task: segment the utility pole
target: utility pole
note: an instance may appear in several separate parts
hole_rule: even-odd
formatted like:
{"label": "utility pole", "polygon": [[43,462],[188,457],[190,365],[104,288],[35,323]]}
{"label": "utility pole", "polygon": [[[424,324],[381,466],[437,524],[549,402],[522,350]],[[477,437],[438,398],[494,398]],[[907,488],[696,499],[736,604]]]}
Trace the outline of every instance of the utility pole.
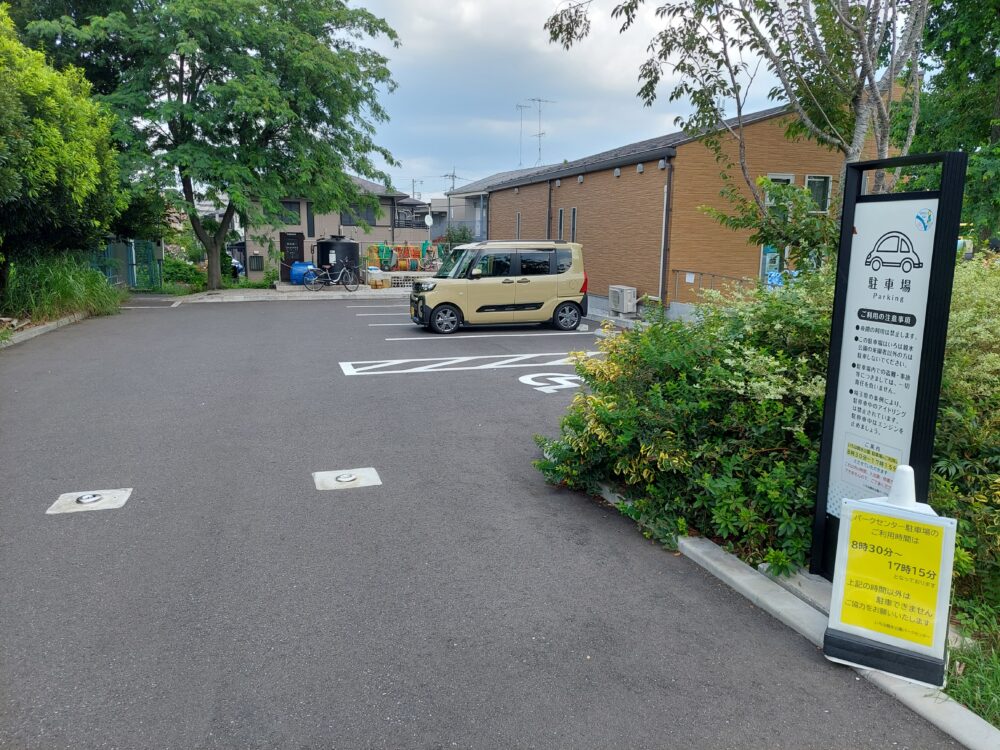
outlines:
{"label": "utility pole", "polygon": [[518,166],[520,169],[523,165],[523,120],[524,110],[532,108],[530,105],[520,104],[515,104],[516,107],[519,111],[520,120],[519,143],[519,159]]}
{"label": "utility pole", "polygon": [[411,177],[411,195],[412,199],[417,197],[415,188],[417,184],[423,185],[423,180],[416,179]]}
{"label": "utility pole", "polygon": [[538,131],[535,136],[538,140],[538,156],[536,165],[541,165],[542,161],[541,149],[542,137],[546,134],[542,130],[541,122],[542,106],[545,103],[557,103],[554,101],[536,97],[527,99],[536,103],[538,112]]}
{"label": "utility pole", "polygon": [[450,229],[452,216],[451,203],[451,197],[450,192],[455,190],[455,179],[467,179],[456,176],[455,169],[453,165],[453,170],[449,173],[441,176],[444,178],[450,178],[451,182],[451,187],[448,195],[447,220],[447,228]]}

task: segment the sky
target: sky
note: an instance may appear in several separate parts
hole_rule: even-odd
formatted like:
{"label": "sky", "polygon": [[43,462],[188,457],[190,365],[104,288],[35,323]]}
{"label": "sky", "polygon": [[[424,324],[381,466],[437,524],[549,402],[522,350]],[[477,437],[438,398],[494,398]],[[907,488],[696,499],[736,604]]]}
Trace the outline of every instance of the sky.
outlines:
{"label": "sky", "polygon": [[[388,148],[401,166],[386,168],[396,188],[406,193],[419,192],[424,200],[440,196],[451,187],[451,179],[443,176],[455,172],[455,187],[499,172],[538,164],[538,111],[531,97],[552,100],[541,107],[541,164],[579,158],[626,144],[676,131],[675,118],[691,110],[685,102],[669,102],[670,79],[661,82],[660,95],[652,107],[645,107],[637,97],[639,67],[646,58],[648,43],[662,23],[654,17],[655,2],[646,4],[637,23],[623,35],[609,15],[615,0],[593,0],[590,36],[567,51],[549,41],[543,24],[560,3],[555,0],[361,0],[359,4],[388,21],[400,37],[399,49],[383,42],[370,45],[389,57],[389,66],[398,87],[382,99],[391,121],[379,125],[377,143]],[[769,107],[764,87],[751,110]],[[518,104],[524,104],[523,139]]]}

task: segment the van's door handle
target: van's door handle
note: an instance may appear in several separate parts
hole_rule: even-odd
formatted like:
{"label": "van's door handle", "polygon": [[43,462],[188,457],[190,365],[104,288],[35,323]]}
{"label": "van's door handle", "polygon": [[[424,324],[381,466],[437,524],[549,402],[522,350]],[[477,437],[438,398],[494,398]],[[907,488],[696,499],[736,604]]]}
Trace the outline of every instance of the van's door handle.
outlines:
{"label": "van's door handle", "polygon": [[530,283],[530,279],[524,278],[517,280],[517,283]]}
{"label": "van's door handle", "polygon": [[504,284],[512,284],[515,282],[511,279],[507,279],[502,282]]}

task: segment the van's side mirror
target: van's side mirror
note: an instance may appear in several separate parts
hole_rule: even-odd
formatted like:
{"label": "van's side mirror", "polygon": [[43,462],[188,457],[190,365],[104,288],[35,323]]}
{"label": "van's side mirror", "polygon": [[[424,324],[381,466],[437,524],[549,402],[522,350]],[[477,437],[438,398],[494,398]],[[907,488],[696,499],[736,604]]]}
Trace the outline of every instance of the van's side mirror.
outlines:
{"label": "van's side mirror", "polygon": [[479,279],[482,275],[482,268],[476,267],[471,270],[470,275],[470,279]]}

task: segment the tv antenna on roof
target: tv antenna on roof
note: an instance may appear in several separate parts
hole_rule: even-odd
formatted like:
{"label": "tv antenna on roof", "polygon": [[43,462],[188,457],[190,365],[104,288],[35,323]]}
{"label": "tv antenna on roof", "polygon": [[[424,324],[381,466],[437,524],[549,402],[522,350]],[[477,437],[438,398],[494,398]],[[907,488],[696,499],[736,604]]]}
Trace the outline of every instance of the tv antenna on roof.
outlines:
{"label": "tv antenna on roof", "polygon": [[546,134],[542,130],[541,123],[542,105],[545,103],[557,103],[554,101],[536,97],[527,99],[536,103],[538,114],[538,132],[534,135],[538,140],[538,155],[536,165],[541,165],[542,161],[541,151],[542,137]]}

